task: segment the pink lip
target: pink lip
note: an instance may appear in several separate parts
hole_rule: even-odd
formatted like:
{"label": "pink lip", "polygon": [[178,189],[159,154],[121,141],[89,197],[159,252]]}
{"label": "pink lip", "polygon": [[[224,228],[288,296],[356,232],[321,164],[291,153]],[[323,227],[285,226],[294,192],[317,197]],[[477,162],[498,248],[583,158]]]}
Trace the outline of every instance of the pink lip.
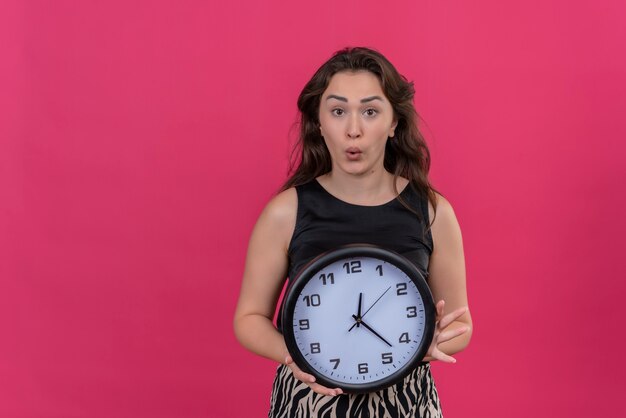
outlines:
{"label": "pink lip", "polygon": [[362,154],[361,150],[355,147],[351,147],[346,150],[346,156],[349,161],[359,161],[361,158],[361,154]]}

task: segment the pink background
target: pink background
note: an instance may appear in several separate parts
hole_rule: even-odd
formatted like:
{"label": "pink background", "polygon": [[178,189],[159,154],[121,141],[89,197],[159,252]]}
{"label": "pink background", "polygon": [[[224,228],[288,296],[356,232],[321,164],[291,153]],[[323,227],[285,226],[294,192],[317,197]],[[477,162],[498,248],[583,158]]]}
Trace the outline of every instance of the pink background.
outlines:
{"label": "pink background", "polygon": [[70,1],[2,1],[0,15],[0,417],[265,417],[275,365],[242,349],[234,338],[231,324],[250,232],[259,212],[285,178],[299,91],[318,66],[343,45],[365,45],[381,50],[416,87],[416,105],[433,154],[432,182],[454,204],[465,242],[469,298],[475,324],[474,339],[455,365],[432,366],[446,417],[552,417],[623,416],[626,370],[623,309],[626,274],[624,258],[626,154],[626,7],[622,1],[357,1],[335,2]]}

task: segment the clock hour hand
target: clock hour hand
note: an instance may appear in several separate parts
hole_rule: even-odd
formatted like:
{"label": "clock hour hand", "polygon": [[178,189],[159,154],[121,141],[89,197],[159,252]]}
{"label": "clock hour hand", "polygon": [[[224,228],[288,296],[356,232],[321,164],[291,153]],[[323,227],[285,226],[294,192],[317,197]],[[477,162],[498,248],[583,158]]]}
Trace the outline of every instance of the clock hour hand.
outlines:
{"label": "clock hour hand", "polygon": [[[362,303],[362,293],[360,293],[359,296],[358,307],[358,311],[356,316],[359,318],[361,318]],[[360,325],[360,323],[358,319],[350,328],[349,331],[350,332],[354,327],[355,326],[359,327]]]}
{"label": "clock hour hand", "polygon": [[355,315],[353,315],[353,317],[356,321],[362,325],[367,329],[370,331],[384,342],[389,346],[392,347],[392,345],[383,337],[379,334],[372,328]]}

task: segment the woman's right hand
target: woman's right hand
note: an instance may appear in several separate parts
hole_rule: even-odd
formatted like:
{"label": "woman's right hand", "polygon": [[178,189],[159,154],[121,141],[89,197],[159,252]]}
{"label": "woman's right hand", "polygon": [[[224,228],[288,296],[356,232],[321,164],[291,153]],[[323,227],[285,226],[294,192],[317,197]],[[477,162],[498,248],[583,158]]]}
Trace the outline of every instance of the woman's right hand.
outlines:
{"label": "woman's right hand", "polygon": [[293,361],[290,355],[287,355],[285,361],[285,365],[287,365],[290,369],[295,378],[303,382],[309,386],[313,391],[319,394],[330,396],[334,396],[338,395],[343,394],[343,391],[339,388],[330,389],[315,382],[315,377],[310,374],[303,372]]}

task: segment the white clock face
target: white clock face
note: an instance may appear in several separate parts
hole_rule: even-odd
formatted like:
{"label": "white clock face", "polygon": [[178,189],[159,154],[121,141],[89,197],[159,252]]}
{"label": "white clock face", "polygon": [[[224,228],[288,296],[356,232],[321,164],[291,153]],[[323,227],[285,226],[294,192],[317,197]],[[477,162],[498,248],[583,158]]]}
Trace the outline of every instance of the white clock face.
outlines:
{"label": "white clock face", "polygon": [[389,377],[412,359],[418,350],[424,334],[426,318],[424,302],[414,282],[401,270],[393,264],[376,258],[359,256],[341,259],[319,270],[308,282],[299,294],[293,313],[293,330],[296,344],[310,367],[331,380],[348,384],[361,384],[374,382]]}

